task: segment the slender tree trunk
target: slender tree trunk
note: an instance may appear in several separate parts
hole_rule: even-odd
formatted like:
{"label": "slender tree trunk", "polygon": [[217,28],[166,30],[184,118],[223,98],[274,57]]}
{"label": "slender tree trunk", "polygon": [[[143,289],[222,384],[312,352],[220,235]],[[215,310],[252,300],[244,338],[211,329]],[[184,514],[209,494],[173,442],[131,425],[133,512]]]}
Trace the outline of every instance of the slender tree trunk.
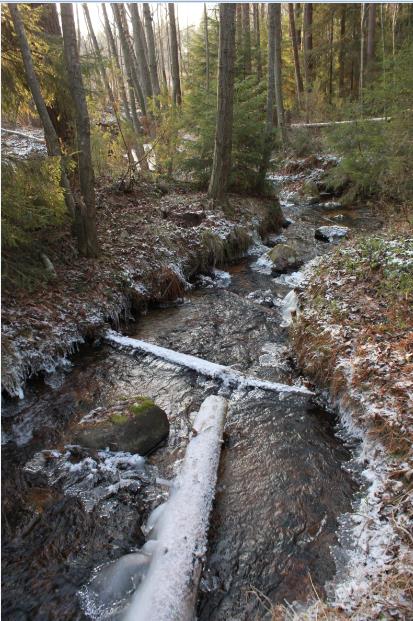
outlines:
{"label": "slender tree trunk", "polygon": [[148,98],[152,97],[152,87],[150,74],[146,56],[144,33],[140,17],[137,3],[129,3],[133,32],[133,37],[135,54],[139,75],[139,79],[146,102],[146,108],[148,103]]}
{"label": "slender tree trunk", "polygon": [[34,70],[33,61],[23,22],[17,4],[9,4],[8,6],[12,19],[17,38],[22,56],[27,82],[40,118],[43,126],[48,154],[52,156],[60,158],[61,176],[61,184],[64,190],[66,205],[70,214],[75,218],[77,209],[70,186],[66,170],[64,159],[62,155],[58,136],[48,113],[45,102],[42,95],[39,81]]}
{"label": "slender tree trunk", "polygon": [[[160,92],[160,88],[158,76],[156,55],[155,42],[153,27],[153,22],[149,3],[143,3],[143,11],[148,51],[148,60],[151,79],[152,86],[152,90],[154,97],[159,97]],[[157,100],[157,104],[159,107],[159,101]]]}
{"label": "slender tree trunk", "polygon": [[236,3],[236,46],[237,54],[242,53],[243,35],[242,14],[242,3]]}
{"label": "slender tree trunk", "polygon": [[311,3],[305,3],[304,7],[303,26],[304,60],[305,88],[306,90],[306,122],[309,123],[309,100],[312,89],[313,67],[312,50],[313,46],[312,37],[313,7]]}
{"label": "slender tree trunk", "polygon": [[81,48],[81,32],[80,27],[79,12],[79,8],[77,2],[76,5],[76,10],[77,30],[77,36],[78,52],[80,56]]}
{"label": "slender tree trunk", "polygon": [[132,47],[130,41],[130,37],[125,14],[124,5],[113,3],[111,4],[113,12],[119,35],[127,77],[129,83],[135,91],[135,96],[139,101],[143,115],[146,114],[146,102],[139,80]]}
{"label": "slender tree trunk", "polygon": [[328,101],[330,105],[332,104],[333,88],[333,60],[334,52],[333,48],[334,38],[334,5],[331,9],[330,25],[329,36],[329,74],[328,97]]}
{"label": "slender tree trunk", "polygon": [[81,254],[87,257],[94,257],[98,254],[96,223],[96,212],[95,199],[94,176],[91,153],[90,136],[90,123],[83,82],[77,44],[73,7],[72,3],[60,4],[63,35],[65,62],[68,74],[68,78],[74,103],[77,134],[80,188],[84,204],[84,209],[81,214],[82,219],[79,245]]}
{"label": "slender tree trunk", "polygon": [[205,55],[205,62],[206,84],[206,92],[209,93],[210,91],[210,62],[209,55],[210,57],[209,46],[208,21],[208,17],[206,3],[204,3],[204,33]]}
{"label": "slender tree trunk", "polygon": [[371,76],[375,58],[375,42],[376,20],[376,4],[370,3],[368,7],[368,21],[367,44],[366,65],[366,69],[368,78],[371,78]]}
{"label": "slender tree trunk", "polygon": [[282,61],[281,54],[282,40],[281,17],[281,3],[275,3],[272,5],[275,15],[275,62],[274,67],[275,89],[275,96],[277,112],[277,118],[278,126],[281,130],[283,143],[286,143],[286,137],[285,120],[283,99],[282,78]]}
{"label": "slender tree trunk", "polygon": [[300,67],[299,55],[298,48],[297,35],[295,23],[294,8],[294,3],[288,3],[289,22],[290,34],[292,45],[294,62],[297,99],[298,108],[301,109],[301,98],[304,90]]}
{"label": "slender tree trunk", "polygon": [[273,145],[274,123],[275,80],[275,54],[276,24],[274,8],[274,4],[268,3],[268,10],[267,26],[268,38],[268,63],[267,86],[266,121],[263,148],[263,152],[257,179],[257,189],[259,192],[263,191],[265,183],[265,179],[268,169]]}
{"label": "slender tree trunk", "polygon": [[302,43],[302,30],[300,24],[301,16],[302,12],[300,3],[293,3],[295,16],[296,33],[297,45],[298,49],[301,49]]}
{"label": "slender tree trunk", "polygon": [[365,37],[364,33],[365,17],[365,4],[363,3],[361,4],[360,25],[360,64],[359,87],[359,96],[362,113],[363,115],[363,95],[364,81],[365,59]]}
{"label": "slender tree trunk", "polygon": [[117,122],[119,132],[123,140],[124,146],[127,154],[129,165],[132,166],[133,162],[133,158],[131,150],[126,142],[123,132],[118,107],[109,80],[101,52],[93,27],[88,8],[87,3],[82,4],[88,28],[99,69],[105,88]]}
{"label": "slender tree trunk", "polygon": [[133,125],[129,104],[127,99],[123,76],[118,53],[115,41],[107,14],[105,2],[101,4],[104,17],[105,33],[111,62],[114,66],[112,70],[115,73],[123,109],[126,118],[130,125]]}
{"label": "slender tree trunk", "polygon": [[344,90],[345,68],[345,47],[346,25],[346,13],[347,9],[346,5],[341,6],[340,27],[340,36],[339,59],[339,80],[338,78],[339,97],[344,98]]}
{"label": "slender tree trunk", "polygon": [[244,67],[244,76],[250,75],[252,71],[251,62],[251,43],[250,20],[250,3],[242,3],[242,25],[243,45]]}
{"label": "slender tree trunk", "polygon": [[260,82],[262,78],[262,68],[261,45],[260,27],[259,8],[258,3],[253,3],[253,16],[255,39],[255,56],[257,72],[257,81]]}
{"label": "slender tree trunk", "polygon": [[171,60],[172,88],[172,99],[174,105],[180,106],[182,102],[181,87],[179,70],[178,47],[174,5],[173,3],[168,3],[168,8],[170,32]]}
{"label": "slender tree trunk", "polygon": [[217,106],[217,111],[214,156],[208,194],[215,201],[222,199],[227,189],[231,167],[233,115],[234,79],[235,42],[235,25],[236,3],[219,3],[220,22],[219,33],[219,52]]}

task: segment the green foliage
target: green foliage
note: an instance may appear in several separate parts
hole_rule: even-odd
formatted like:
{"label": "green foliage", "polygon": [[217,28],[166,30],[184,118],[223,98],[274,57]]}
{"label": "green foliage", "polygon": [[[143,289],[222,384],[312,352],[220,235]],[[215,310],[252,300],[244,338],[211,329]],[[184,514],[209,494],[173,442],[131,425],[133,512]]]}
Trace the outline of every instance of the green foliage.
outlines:
{"label": "green foliage", "polygon": [[[413,45],[403,48],[396,57],[385,62],[382,72],[373,85],[369,86],[364,92],[363,112],[365,117],[386,115],[389,119],[385,122],[368,120],[352,124],[337,126],[326,135],[328,148],[342,156],[339,166],[329,172],[328,183],[335,189],[346,189],[342,202],[349,203],[368,197],[374,197],[383,202],[390,202],[403,206],[413,206],[413,120],[410,108],[413,89],[413,75],[411,69],[413,61]],[[353,116],[360,117],[361,111],[359,104],[353,107]]]}
{"label": "green foliage", "polygon": [[2,243],[4,248],[8,248],[30,244],[33,234],[61,224],[66,210],[63,191],[60,185],[60,158],[50,157],[46,159],[34,158],[21,161],[3,157],[2,166]]}

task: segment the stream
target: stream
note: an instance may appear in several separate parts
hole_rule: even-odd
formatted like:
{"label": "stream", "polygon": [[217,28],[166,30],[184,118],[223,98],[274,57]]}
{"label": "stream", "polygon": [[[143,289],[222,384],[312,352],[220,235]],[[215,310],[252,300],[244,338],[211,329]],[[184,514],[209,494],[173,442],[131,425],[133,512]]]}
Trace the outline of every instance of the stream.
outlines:
{"label": "stream", "polygon": [[[102,583],[97,570],[105,570],[121,557],[139,551],[147,540],[146,522],[151,511],[168,497],[168,482],[177,474],[191,433],[193,416],[207,395],[222,394],[230,400],[215,499],[210,526],[208,551],[201,582],[197,611],[200,621],[268,619],[268,603],[303,602],[315,591],[322,597],[325,583],[334,576],[335,566],[330,547],[338,544],[336,534],[339,515],[349,510],[357,486],[347,466],[352,452],[335,434],[337,420],[315,400],[311,404],[294,392],[284,397],[257,389],[230,389],[191,371],[145,354],[133,354],[98,343],[85,346],[72,359],[72,366],[29,383],[24,400],[6,402],[3,408],[3,616],[14,621],[104,619],[119,619],[142,575],[135,575],[117,592]],[[299,282],[300,274],[272,275],[267,263],[260,258],[267,250],[258,239],[247,257],[210,277],[199,277],[193,288],[177,303],[155,309],[118,329],[127,335],[222,364],[260,379],[301,385],[302,381],[293,365],[280,302]],[[166,412],[171,426],[167,442],[146,458],[109,450],[92,453],[75,444],[77,422],[91,411],[137,395],[146,395]],[[303,263],[328,250],[331,244],[314,240],[314,231],[318,226],[339,224],[365,231],[379,227],[379,221],[368,209],[346,210],[334,204],[314,205],[292,202],[287,191],[281,194],[283,212],[292,224],[281,235],[264,240],[269,246],[298,237],[301,241]]]}

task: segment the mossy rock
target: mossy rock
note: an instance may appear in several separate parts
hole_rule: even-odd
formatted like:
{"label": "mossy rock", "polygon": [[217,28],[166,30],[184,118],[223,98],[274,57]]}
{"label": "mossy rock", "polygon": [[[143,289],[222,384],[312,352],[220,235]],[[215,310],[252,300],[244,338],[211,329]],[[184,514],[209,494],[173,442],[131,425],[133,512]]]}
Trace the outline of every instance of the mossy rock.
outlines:
{"label": "mossy rock", "polygon": [[75,442],[86,448],[101,450],[108,448],[112,450],[134,453],[144,456],[154,451],[169,435],[169,423],[166,413],[150,399],[145,397],[137,397],[133,403],[125,403],[125,409],[112,413],[109,417],[94,424],[89,424],[80,430],[75,436]]}
{"label": "mossy rock", "polygon": [[298,267],[302,264],[302,260],[298,256],[297,251],[291,244],[277,244],[268,252],[268,256],[273,263],[273,271],[276,273],[282,273]]}

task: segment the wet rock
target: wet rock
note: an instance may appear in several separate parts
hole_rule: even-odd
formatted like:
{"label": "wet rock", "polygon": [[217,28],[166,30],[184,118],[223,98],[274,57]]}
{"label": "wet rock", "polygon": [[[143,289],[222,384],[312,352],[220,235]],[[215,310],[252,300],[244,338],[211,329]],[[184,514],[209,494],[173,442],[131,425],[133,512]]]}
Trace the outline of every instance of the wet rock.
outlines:
{"label": "wet rock", "polygon": [[349,229],[345,227],[333,225],[334,226],[323,226],[316,229],[315,234],[315,238],[322,241],[327,242],[334,242],[347,236]]}
{"label": "wet rock", "polygon": [[150,400],[140,397],[132,404],[128,403],[111,411],[109,416],[90,421],[84,419],[84,428],[75,434],[75,442],[85,447],[97,450],[108,448],[115,451],[125,451],[133,454],[146,455],[152,452],[169,436],[169,423],[166,413]]}
{"label": "wet rock", "polygon": [[278,305],[278,300],[272,293],[271,289],[269,289],[264,291],[263,290],[259,290],[249,293],[246,297],[246,299],[250,300],[257,304],[264,306],[268,308],[272,308]]}
{"label": "wet rock", "polygon": [[273,264],[272,272],[278,274],[298,267],[302,264],[302,260],[298,257],[297,249],[291,244],[284,243],[277,245],[268,252],[268,256]]}

